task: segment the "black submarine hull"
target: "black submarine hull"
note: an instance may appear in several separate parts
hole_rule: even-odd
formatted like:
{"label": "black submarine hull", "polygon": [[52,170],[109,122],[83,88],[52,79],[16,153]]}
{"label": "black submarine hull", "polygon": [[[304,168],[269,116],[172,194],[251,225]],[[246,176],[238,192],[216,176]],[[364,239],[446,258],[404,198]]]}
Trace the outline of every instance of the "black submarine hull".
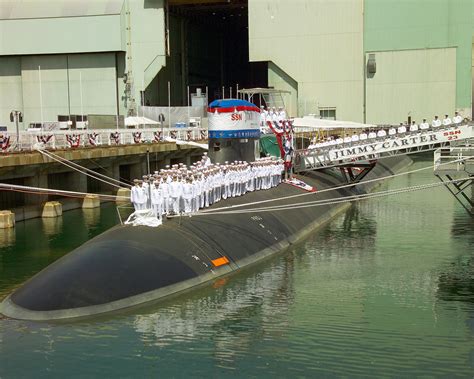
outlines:
{"label": "black submarine hull", "polygon": [[[219,278],[282,251],[304,237],[348,207],[349,203],[336,204],[278,211],[222,215],[211,215],[170,219],[158,228],[122,225],[112,228],[82,245],[37,274],[7,297],[0,305],[0,313],[11,318],[31,320],[55,320],[79,318],[116,311],[152,302]],[[237,198],[231,198],[214,205],[216,209],[225,206],[252,203],[299,194],[305,191],[287,184],[281,184],[271,189],[252,192]],[[281,205],[353,195],[355,191],[370,191],[377,183],[360,184],[354,189],[342,189],[275,202],[268,202],[263,205]],[[409,165],[412,161],[406,157],[380,160],[365,180],[389,175]],[[304,181],[318,190],[343,184],[342,177],[338,177],[334,172],[311,172],[304,177]]]}

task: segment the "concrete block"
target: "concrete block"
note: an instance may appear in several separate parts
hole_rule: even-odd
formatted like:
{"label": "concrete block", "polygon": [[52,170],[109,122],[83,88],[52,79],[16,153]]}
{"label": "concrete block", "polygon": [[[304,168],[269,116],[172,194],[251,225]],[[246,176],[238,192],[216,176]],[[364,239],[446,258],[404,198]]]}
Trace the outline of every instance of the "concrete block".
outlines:
{"label": "concrete block", "polygon": [[42,215],[43,218],[50,218],[62,216],[62,205],[60,202],[54,201],[50,201],[52,202],[46,202],[44,205]]}
{"label": "concrete block", "polygon": [[4,211],[0,211],[0,229],[14,228],[15,224],[15,214],[12,212],[8,210],[2,210]]}
{"label": "concrete block", "polygon": [[117,192],[117,196],[123,197],[127,197],[129,199],[127,200],[117,198],[116,201],[116,203],[123,204],[129,204],[130,202],[130,197],[131,193],[130,189],[126,188],[119,188]]}
{"label": "concrete block", "polygon": [[100,207],[100,201],[99,196],[95,195],[86,195],[83,200],[82,208],[85,209],[89,209],[96,208]]}

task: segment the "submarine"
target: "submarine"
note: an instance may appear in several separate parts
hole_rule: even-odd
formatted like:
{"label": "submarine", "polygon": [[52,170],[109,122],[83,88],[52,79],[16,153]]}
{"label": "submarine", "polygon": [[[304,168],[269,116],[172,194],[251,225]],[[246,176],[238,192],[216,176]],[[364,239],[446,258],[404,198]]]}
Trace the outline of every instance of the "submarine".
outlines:
{"label": "submarine", "polygon": [[[152,304],[170,296],[210,283],[284,251],[348,208],[350,203],[327,204],[317,207],[264,211],[252,210],[256,204],[265,201],[267,206],[293,204],[321,200],[340,198],[371,190],[375,184],[363,181],[395,173],[412,163],[408,157],[391,157],[378,162],[358,186],[337,189],[318,194],[318,190],[339,186],[346,183],[337,168],[306,172],[299,178],[316,190],[315,195],[287,198],[306,192],[303,189],[284,183],[270,189],[251,192],[239,197],[229,198],[207,208],[216,211],[208,214],[168,219],[160,227],[118,225],[88,241],[36,274],[4,299],[0,306],[0,313],[9,318],[38,321],[69,320],[120,311],[147,304]],[[209,156],[214,163],[235,160],[254,160],[259,154],[259,110],[255,105],[243,100],[219,100],[209,104]],[[234,214],[218,213],[219,208],[239,206],[239,210],[250,211]]]}

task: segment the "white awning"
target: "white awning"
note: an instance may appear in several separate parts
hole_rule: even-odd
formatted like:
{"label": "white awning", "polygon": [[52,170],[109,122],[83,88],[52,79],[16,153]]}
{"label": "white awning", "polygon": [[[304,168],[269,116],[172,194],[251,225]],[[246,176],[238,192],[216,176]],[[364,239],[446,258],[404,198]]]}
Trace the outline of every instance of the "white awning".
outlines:
{"label": "white awning", "polygon": [[128,126],[150,125],[157,125],[160,123],[158,122],[145,117],[134,117],[130,116],[125,118],[125,125]]}
{"label": "white awning", "polygon": [[375,127],[375,125],[358,123],[354,122],[346,121],[335,120],[321,119],[313,117],[304,117],[300,118],[295,118],[293,121],[293,127],[302,127],[331,130],[332,129],[366,129]]}

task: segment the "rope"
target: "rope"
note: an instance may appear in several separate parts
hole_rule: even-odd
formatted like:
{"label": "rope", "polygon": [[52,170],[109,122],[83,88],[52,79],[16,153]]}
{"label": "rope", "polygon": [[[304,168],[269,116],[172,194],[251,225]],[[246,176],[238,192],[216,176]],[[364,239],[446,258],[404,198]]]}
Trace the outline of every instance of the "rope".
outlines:
{"label": "rope", "polygon": [[[74,170],[92,178],[107,184],[108,185],[118,188],[122,188],[122,186],[111,183],[109,179],[112,179],[107,177],[109,181],[104,180],[97,177],[81,170],[73,166],[70,161],[67,160],[63,161],[50,154],[43,150],[38,149],[39,152],[43,155]],[[92,170],[86,169],[78,164],[78,166],[86,170],[94,172],[93,171]],[[93,172],[98,175],[104,176],[104,175]],[[127,184],[126,184],[125,185],[129,187],[131,186]],[[68,163],[64,162],[67,161]]]}
{"label": "rope", "polygon": [[47,189],[43,188],[26,186],[16,185],[10,184],[0,183],[0,190],[12,191],[19,192],[35,194],[42,193],[50,195],[62,195],[66,197],[70,197],[81,198],[87,195],[94,195],[104,199],[111,200],[129,200],[128,196],[105,195],[101,194],[89,193],[62,190],[52,189]]}
{"label": "rope", "polygon": [[[464,178],[462,179],[458,179],[447,181],[440,183],[439,182],[422,185],[401,188],[393,190],[381,191],[374,193],[348,196],[341,198],[334,198],[303,203],[271,207],[249,209],[229,211],[223,211],[213,210],[216,212],[198,212],[192,216],[222,215],[237,214],[242,214],[260,212],[269,212],[287,210],[301,209],[305,208],[336,204],[348,202],[352,202],[381,197],[417,191],[436,187],[444,185],[447,183],[453,183],[466,180]],[[175,215],[170,217],[176,217]]]}
{"label": "rope", "polygon": [[[352,183],[341,185],[336,186],[323,189],[316,192],[310,192],[298,194],[277,198],[258,201],[246,203],[244,204],[234,205],[201,211],[200,213],[204,213],[213,212],[220,210],[232,209],[244,207],[257,204],[259,205],[263,203],[282,201],[285,200],[304,196],[315,195],[326,192],[352,187],[363,184],[371,183],[379,181],[393,178],[414,173],[434,168],[436,166],[434,165],[424,167],[422,168],[413,170],[372,179],[361,182],[356,183]],[[469,159],[474,157],[470,156],[437,165],[440,166],[450,164]]]}

